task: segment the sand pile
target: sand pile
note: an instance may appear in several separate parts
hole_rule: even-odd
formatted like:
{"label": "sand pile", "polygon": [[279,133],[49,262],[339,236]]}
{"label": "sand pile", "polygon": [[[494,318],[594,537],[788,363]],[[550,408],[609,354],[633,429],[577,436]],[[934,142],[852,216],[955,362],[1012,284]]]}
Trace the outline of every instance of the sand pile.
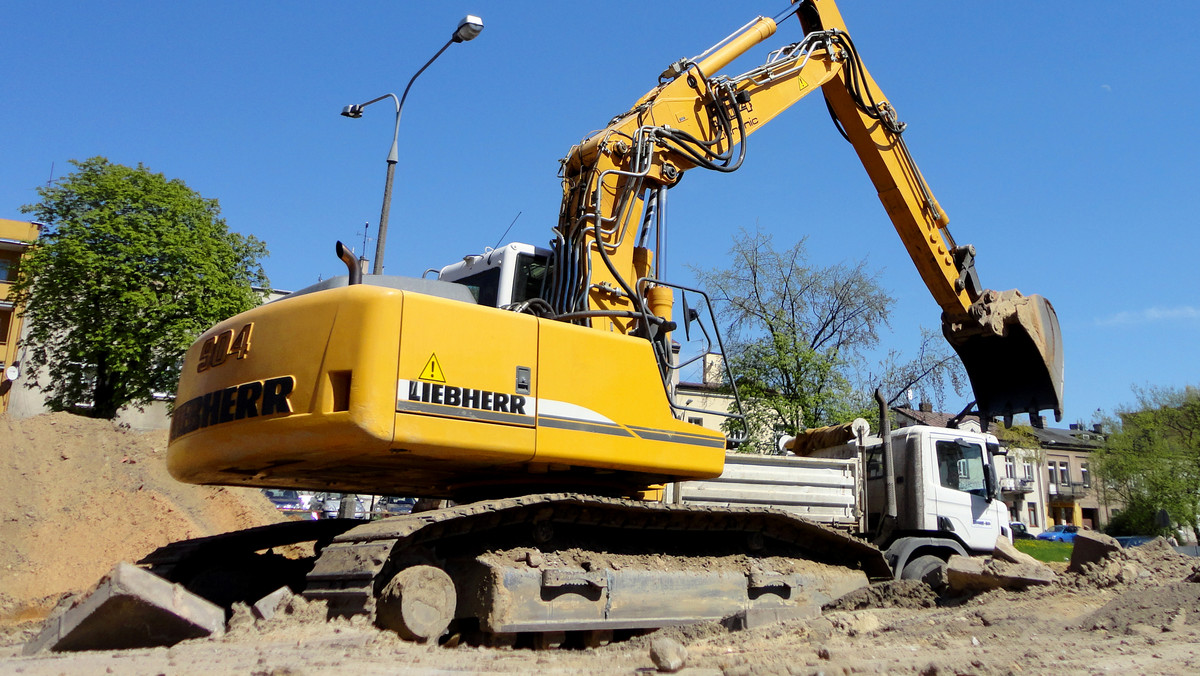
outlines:
{"label": "sand pile", "polygon": [[282,518],[257,489],[200,487],[178,483],[168,474],[165,464],[166,432],[144,433],[118,428],[112,422],[56,413],[17,421],[0,415],[0,621],[28,620],[47,612],[62,594],[88,589],[118,561],[135,561],[168,542],[277,522]]}

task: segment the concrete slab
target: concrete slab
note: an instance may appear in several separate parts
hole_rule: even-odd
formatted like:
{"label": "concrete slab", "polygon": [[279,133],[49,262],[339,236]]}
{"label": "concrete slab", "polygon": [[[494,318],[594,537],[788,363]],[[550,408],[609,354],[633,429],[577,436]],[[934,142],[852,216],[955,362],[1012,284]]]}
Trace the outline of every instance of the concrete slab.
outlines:
{"label": "concrete slab", "polygon": [[23,652],[28,655],[47,650],[56,651],[102,650],[170,646],[186,639],[225,634],[225,614],[222,608],[132,564],[122,562],[117,565],[92,591],[61,612],[49,617],[40,633],[24,647]]}
{"label": "concrete slab", "polygon": [[269,620],[289,603],[295,595],[288,586],[284,586],[259,600],[253,605],[252,610],[255,617],[265,620]]}
{"label": "concrete slab", "polygon": [[1020,590],[1032,586],[1050,584],[1056,577],[1053,571],[1038,561],[1034,564],[1009,562],[995,559],[986,559],[952,556],[948,562],[946,572],[949,589],[957,592],[968,591],[983,591],[1000,588]]}
{"label": "concrete slab", "polygon": [[1068,571],[1078,573],[1083,571],[1084,564],[1097,563],[1122,549],[1120,543],[1114,538],[1105,534],[1094,531],[1087,531],[1080,529],[1075,537]]}
{"label": "concrete slab", "polygon": [[1041,564],[1038,560],[1028,554],[1020,551],[1011,543],[1007,537],[997,537],[997,541],[992,554],[993,559],[1005,561],[1016,564]]}

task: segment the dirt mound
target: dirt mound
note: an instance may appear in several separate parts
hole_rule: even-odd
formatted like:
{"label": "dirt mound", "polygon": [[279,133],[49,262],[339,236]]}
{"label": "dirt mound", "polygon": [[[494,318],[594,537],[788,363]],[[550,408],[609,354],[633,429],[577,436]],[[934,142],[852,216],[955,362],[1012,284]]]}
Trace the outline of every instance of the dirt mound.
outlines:
{"label": "dirt mound", "polygon": [[1127,586],[1137,589],[1157,587],[1186,578],[1200,569],[1200,560],[1177,552],[1161,537],[1141,546],[1118,550],[1100,561],[1083,565],[1083,569],[1079,574],[1060,577],[1062,584],[1082,589]]}
{"label": "dirt mound", "polygon": [[1086,617],[1078,625],[1085,629],[1105,629],[1115,633],[1157,633],[1178,630],[1187,625],[1200,625],[1200,584],[1192,582],[1176,582],[1167,585],[1127,592]]}
{"label": "dirt mound", "polygon": [[853,591],[826,605],[824,610],[857,610],[869,608],[931,608],[936,606],[937,594],[924,582],[917,580],[895,580],[876,584]]}
{"label": "dirt mound", "polygon": [[277,522],[282,518],[257,489],[200,487],[179,483],[169,476],[165,466],[166,432],[134,432],[105,421],[58,413],[20,420],[0,416],[0,574],[0,623],[36,619],[45,613],[62,594],[88,589],[118,561],[135,561],[168,542]]}

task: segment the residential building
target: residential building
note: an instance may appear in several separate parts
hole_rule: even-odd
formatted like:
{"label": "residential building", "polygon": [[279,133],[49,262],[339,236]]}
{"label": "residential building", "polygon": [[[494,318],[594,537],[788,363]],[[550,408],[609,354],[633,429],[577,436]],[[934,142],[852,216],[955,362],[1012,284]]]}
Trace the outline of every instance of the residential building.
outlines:
{"label": "residential building", "polygon": [[1068,524],[1097,529],[1108,523],[1121,506],[1099,483],[1093,481],[1091,466],[1091,453],[1102,445],[1104,437],[1099,424],[1087,429],[1080,425],[1072,424],[1069,429],[1034,428],[1033,433],[1040,443],[1044,459],[1044,472],[1049,524]]}
{"label": "residential building", "polygon": [[19,369],[22,323],[18,310],[9,298],[10,288],[17,278],[20,262],[25,252],[38,238],[40,227],[37,223],[0,219],[0,412],[7,411],[14,382],[11,377],[17,373],[11,366]]}
{"label": "residential building", "polygon": [[702,382],[675,382],[675,403],[692,410],[683,410],[683,419],[691,423],[714,430],[721,430],[734,401],[733,395],[722,391],[722,371],[724,367],[721,355],[711,353],[704,355],[702,365]]}

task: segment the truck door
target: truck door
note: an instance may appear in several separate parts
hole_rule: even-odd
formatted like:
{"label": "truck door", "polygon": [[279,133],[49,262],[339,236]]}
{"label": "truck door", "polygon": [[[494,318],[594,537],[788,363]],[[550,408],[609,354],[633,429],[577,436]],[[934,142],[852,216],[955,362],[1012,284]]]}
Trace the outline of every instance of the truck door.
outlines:
{"label": "truck door", "polygon": [[933,437],[936,465],[937,479],[933,489],[938,528],[944,531],[948,526],[969,548],[990,551],[994,548],[999,526],[992,511],[989,507],[983,445],[976,441],[959,438],[941,438]]}

